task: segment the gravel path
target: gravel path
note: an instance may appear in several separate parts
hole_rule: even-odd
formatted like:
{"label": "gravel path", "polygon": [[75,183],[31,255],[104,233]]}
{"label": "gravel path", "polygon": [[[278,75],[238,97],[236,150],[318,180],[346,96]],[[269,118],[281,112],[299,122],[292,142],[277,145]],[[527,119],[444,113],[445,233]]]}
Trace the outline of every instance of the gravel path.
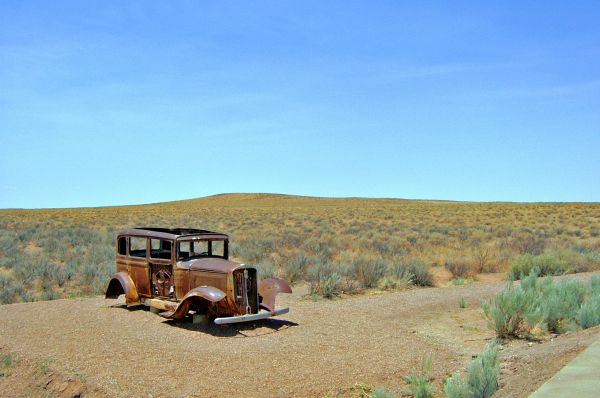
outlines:
{"label": "gravel path", "polygon": [[[466,366],[494,334],[487,328],[478,305],[480,299],[490,297],[503,288],[504,283],[478,283],[459,287],[421,289],[328,301],[309,301],[296,294],[283,297],[279,304],[291,306],[290,313],[278,319],[228,326],[207,326],[166,320],[144,309],[128,310],[116,301],[99,298],[5,305],[0,307],[0,353],[14,358],[13,369],[0,379],[0,391],[8,392],[10,396],[71,396],[78,392],[88,396],[133,397],[287,396],[311,397],[352,395],[355,383],[386,386],[399,393],[403,385],[402,377],[418,369],[424,354],[433,353],[433,376],[438,392],[447,375]],[[462,296],[469,304],[467,308],[460,308],[458,302]]]}

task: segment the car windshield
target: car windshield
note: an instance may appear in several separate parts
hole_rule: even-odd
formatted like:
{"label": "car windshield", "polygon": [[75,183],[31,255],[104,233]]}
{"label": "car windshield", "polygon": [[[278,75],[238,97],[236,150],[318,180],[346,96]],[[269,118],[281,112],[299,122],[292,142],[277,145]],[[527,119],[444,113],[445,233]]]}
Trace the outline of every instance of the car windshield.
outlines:
{"label": "car windshield", "polygon": [[178,261],[184,261],[188,259],[203,257],[213,257],[226,258],[226,246],[227,242],[224,240],[210,239],[212,240],[200,239],[192,239],[179,241],[177,245],[177,257]]}

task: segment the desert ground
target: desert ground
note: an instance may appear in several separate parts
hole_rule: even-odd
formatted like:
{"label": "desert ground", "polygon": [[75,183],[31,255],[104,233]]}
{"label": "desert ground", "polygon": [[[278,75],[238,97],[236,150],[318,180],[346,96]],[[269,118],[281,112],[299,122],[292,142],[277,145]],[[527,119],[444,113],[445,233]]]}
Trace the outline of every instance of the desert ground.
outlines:
{"label": "desert ground", "polygon": [[[308,287],[300,285],[292,295],[281,295],[279,304],[291,307],[290,313],[278,318],[253,323],[224,326],[195,324],[188,320],[177,322],[167,320],[145,309],[127,309],[121,300],[106,300],[102,297],[0,305],[0,354],[12,358],[12,366],[3,370],[0,385],[3,396],[109,397],[240,396],[350,397],[361,396],[361,386],[384,386],[400,395],[406,386],[402,377],[418,370],[423,357],[431,352],[433,359],[432,376],[437,395],[441,397],[441,386],[449,375],[464,368],[495,335],[487,326],[478,301],[493,296],[505,286],[504,282],[482,282],[459,286],[412,289],[400,292],[364,295],[332,300],[308,300]],[[600,336],[600,326],[582,331],[549,336],[538,342],[516,340],[504,342],[500,358],[501,366],[500,387],[494,397],[526,397],[579,352]],[[591,274],[579,274],[576,278],[589,279]],[[458,305],[461,298],[468,304],[465,309]]]}

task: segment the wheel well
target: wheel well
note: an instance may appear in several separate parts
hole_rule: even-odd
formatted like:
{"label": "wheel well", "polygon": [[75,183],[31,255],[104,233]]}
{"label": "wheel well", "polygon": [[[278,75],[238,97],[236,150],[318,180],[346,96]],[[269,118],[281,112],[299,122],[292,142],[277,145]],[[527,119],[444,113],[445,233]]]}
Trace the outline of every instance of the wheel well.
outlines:
{"label": "wheel well", "polygon": [[189,310],[193,310],[200,313],[206,313],[210,304],[212,304],[210,301],[202,297],[192,297],[188,299],[189,301]]}
{"label": "wheel well", "polygon": [[118,279],[115,278],[110,281],[107,289],[105,297],[115,299],[119,297],[120,295],[125,294],[123,287]]}

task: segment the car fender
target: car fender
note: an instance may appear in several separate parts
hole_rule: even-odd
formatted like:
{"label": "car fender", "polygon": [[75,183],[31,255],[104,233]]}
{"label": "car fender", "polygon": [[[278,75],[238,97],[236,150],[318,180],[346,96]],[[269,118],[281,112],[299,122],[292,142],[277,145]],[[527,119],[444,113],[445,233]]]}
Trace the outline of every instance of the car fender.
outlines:
{"label": "car fender", "polygon": [[126,305],[134,305],[140,303],[140,299],[135,285],[133,281],[128,273],[123,271],[117,273],[112,276],[105,294],[105,298],[110,299],[114,299],[118,298],[121,294],[125,294],[126,300]]}
{"label": "car fender", "polygon": [[258,288],[258,292],[261,299],[260,303],[260,307],[265,309],[268,311],[275,311],[275,298],[278,293],[292,293],[292,290],[288,283],[284,280],[279,278],[268,278],[270,279],[260,280]]}
{"label": "car fender", "polygon": [[194,304],[198,307],[206,306],[223,300],[226,296],[224,292],[217,288],[209,286],[201,286],[190,290],[183,298],[178,305],[175,311],[163,313],[162,315],[168,318],[180,319],[186,316],[190,308],[190,305]]}

